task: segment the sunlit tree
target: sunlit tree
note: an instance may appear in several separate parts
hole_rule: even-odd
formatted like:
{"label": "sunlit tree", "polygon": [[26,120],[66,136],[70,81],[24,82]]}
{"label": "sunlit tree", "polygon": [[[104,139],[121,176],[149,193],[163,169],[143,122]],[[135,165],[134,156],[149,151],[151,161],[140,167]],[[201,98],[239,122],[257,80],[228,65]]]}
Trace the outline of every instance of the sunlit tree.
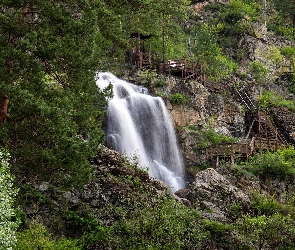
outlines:
{"label": "sunlit tree", "polygon": [[11,175],[8,161],[9,157],[8,151],[0,147],[0,250],[8,250],[13,249],[16,243],[16,231],[18,226],[18,222],[15,218],[15,210],[13,206],[15,198],[17,193],[17,189],[13,185],[13,176]]}

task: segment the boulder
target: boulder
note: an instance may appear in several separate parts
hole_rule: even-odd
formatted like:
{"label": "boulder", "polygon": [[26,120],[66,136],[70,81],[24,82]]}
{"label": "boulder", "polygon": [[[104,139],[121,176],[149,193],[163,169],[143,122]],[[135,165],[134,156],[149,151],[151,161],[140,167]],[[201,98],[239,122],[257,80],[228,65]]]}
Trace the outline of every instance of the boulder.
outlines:
{"label": "boulder", "polygon": [[195,182],[189,188],[185,190],[180,190],[174,194],[180,197],[180,198],[189,200],[192,205],[200,209],[202,216],[208,219],[211,219],[223,221],[227,220],[228,211],[230,206],[234,204],[240,203],[245,210],[250,205],[250,199],[249,195],[245,193],[235,186],[230,183],[225,177],[220,174],[213,168],[209,168],[205,170],[197,173],[195,178]]}

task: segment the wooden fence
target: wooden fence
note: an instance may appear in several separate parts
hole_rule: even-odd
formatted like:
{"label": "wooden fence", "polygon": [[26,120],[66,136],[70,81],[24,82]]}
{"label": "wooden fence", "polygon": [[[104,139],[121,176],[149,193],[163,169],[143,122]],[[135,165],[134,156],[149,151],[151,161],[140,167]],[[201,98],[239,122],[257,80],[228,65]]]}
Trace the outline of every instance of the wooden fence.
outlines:
{"label": "wooden fence", "polygon": [[216,165],[219,165],[219,158],[230,158],[232,165],[236,158],[242,158],[248,160],[249,156],[253,155],[258,152],[270,150],[268,151],[276,151],[283,146],[278,140],[274,140],[261,138],[257,138],[253,137],[252,140],[246,140],[242,142],[232,143],[228,143],[218,144],[212,145],[206,148],[206,156],[209,161],[216,160]]}
{"label": "wooden fence", "polygon": [[168,62],[166,63],[160,63],[158,69],[158,73],[163,74],[177,75],[183,78],[198,79],[198,80],[203,81],[204,80],[204,76],[202,72],[202,67],[199,63],[189,62],[185,60],[168,60]]}

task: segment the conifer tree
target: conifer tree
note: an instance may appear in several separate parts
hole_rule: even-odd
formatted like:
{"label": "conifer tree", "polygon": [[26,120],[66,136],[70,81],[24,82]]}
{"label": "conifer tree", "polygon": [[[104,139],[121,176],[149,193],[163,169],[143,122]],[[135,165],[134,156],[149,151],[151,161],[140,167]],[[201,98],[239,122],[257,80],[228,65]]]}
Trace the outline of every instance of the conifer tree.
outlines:
{"label": "conifer tree", "polygon": [[15,0],[5,0],[0,11],[0,91],[2,95],[7,95],[9,99],[9,113],[14,121],[8,121],[0,127],[0,142],[2,146],[8,147],[12,157],[13,170],[17,173],[44,178],[67,185],[71,182],[80,183],[86,180],[90,170],[90,164],[88,159],[96,154],[97,147],[103,140],[103,134],[101,128],[103,109],[106,104],[104,93],[98,93],[94,78],[95,71],[98,66],[100,45],[96,42],[102,40],[97,24],[99,13],[103,7],[100,0],[91,0],[69,1],[63,0],[51,1],[47,0],[43,1],[29,0],[25,1]]}

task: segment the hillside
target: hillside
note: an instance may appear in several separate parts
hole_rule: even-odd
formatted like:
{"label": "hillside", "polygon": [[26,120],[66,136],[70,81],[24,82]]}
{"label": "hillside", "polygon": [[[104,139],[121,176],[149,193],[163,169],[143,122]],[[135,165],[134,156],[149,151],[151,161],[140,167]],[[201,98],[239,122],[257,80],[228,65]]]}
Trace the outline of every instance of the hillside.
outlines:
{"label": "hillside", "polygon": [[[294,145],[295,137],[294,56],[294,6],[286,0],[269,3],[251,0],[165,1],[151,1],[143,0],[120,3],[113,1],[59,1],[55,4],[32,2],[26,3],[7,1],[1,11],[1,81],[0,85],[3,96],[9,98],[8,110],[3,98],[1,111],[3,122],[0,132],[2,152],[0,187],[5,201],[0,207],[0,221],[5,226],[0,231],[0,249],[61,249],[124,249],[295,249],[295,209],[294,205],[295,155]],[[168,109],[175,127],[179,144],[184,160],[186,187],[173,193],[163,182],[149,176],[147,171],[140,168],[138,158],[129,159],[105,146],[106,105],[112,94],[111,86],[99,92],[93,77],[97,69],[103,72],[109,71],[130,82],[148,88],[150,95],[162,97]],[[260,113],[286,141],[285,146],[274,151],[258,150],[247,159],[238,156],[233,159],[226,157],[210,160],[206,155],[206,148],[215,145],[227,145],[262,136],[268,141],[274,138],[259,126],[263,124],[256,115]],[[201,70],[186,78],[158,70],[169,61],[194,62]],[[150,52],[151,58],[143,65],[129,56],[134,52]]]}

